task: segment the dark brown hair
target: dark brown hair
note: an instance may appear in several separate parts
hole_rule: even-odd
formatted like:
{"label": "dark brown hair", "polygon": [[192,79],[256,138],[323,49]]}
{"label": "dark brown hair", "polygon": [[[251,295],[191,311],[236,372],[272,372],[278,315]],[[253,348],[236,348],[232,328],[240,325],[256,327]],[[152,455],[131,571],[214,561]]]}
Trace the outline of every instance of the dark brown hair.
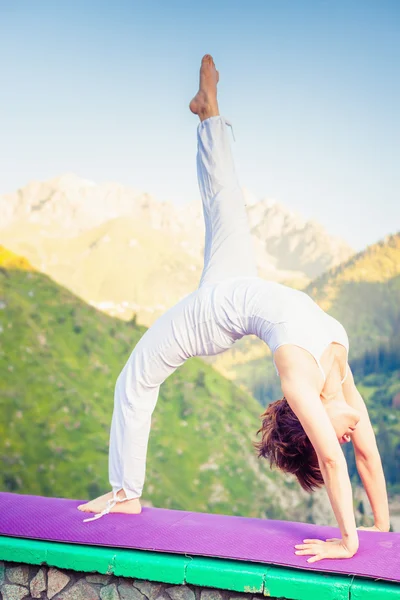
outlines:
{"label": "dark brown hair", "polygon": [[260,416],[263,424],[256,434],[262,432],[262,440],[252,443],[258,451],[258,457],[269,459],[270,467],[276,465],[279,469],[295,475],[303,489],[310,493],[325,484],[319,467],[317,455],[299,420],[289,405],[285,397],[284,397],[269,404],[266,409]]}

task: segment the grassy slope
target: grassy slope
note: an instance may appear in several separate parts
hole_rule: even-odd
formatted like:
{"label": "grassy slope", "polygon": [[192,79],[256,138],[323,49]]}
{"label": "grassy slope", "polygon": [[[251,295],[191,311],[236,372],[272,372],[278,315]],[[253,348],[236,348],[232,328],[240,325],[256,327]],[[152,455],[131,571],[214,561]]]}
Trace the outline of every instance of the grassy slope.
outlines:
{"label": "grassy slope", "polygon": [[325,310],[341,321],[348,331],[350,342],[350,360],[360,356],[371,347],[389,339],[392,334],[394,324],[399,316],[400,272],[400,233],[396,233],[369,247],[338,267],[331,270],[314,280],[305,290]]}
{"label": "grassy slope", "polygon": [[[114,384],[119,372],[146,328],[112,318],[94,309],[11,253],[0,249],[0,337],[1,343],[0,358],[1,380],[0,459],[3,465],[0,482],[1,490],[84,499],[107,491],[108,441],[112,410]],[[306,511],[307,497],[292,478],[270,471],[265,463],[257,459],[251,442],[259,425],[260,407],[256,400],[227,380],[199,358],[192,358],[163,384],[153,420],[144,497],[156,506],[274,518],[301,519]]]}

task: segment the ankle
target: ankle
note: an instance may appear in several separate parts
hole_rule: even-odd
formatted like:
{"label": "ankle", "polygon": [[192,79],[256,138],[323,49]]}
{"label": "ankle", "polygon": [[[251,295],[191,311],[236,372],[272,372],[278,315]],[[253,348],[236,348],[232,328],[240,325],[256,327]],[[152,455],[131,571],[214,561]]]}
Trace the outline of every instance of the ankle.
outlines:
{"label": "ankle", "polygon": [[200,121],[203,121],[213,116],[219,116],[219,112],[218,107],[214,107],[208,106],[200,110],[198,114]]}
{"label": "ankle", "polygon": [[123,500],[127,498],[126,494],[123,488],[119,490],[118,490],[116,494],[116,495],[119,500]]}

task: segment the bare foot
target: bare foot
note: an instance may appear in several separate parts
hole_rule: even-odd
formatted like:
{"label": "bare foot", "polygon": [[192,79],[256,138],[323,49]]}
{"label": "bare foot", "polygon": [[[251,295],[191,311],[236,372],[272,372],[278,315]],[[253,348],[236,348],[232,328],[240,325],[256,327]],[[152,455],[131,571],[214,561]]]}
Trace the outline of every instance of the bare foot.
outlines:
{"label": "bare foot", "polygon": [[219,75],[211,55],[205,55],[202,60],[200,71],[200,83],[199,90],[188,106],[193,113],[198,115],[201,121],[211,116],[215,116],[219,115],[219,112],[217,100],[217,84],[219,80]]}
{"label": "bare foot", "polygon": [[[110,492],[84,504],[79,505],[77,508],[83,512],[101,513],[107,506],[107,501],[112,500],[113,496],[112,492]],[[117,503],[110,509],[110,513],[140,514],[142,509],[139,497],[127,501]],[[121,499],[126,498],[126,493],[122,490],[118,490],[117,497]]]}

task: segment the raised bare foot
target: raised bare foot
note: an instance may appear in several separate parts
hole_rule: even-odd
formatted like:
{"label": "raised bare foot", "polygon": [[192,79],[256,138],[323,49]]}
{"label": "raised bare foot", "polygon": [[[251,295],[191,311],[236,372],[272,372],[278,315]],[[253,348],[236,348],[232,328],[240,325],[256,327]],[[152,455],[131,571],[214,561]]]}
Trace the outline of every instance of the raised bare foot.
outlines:
{"label": "raised bare foot", "polygon": [[219,115],[219,112],[217,100],[217,84],[219,80],[219,74],[216,68],[212,56],[208,54],[203,57],[200,69],[200,84],[198,92],[190,102],[189,107],[193,113],[198,115],[201,121],[211,116],[215,116]]}
{"label": "raised bare foot", "polygon": [[[77,508],[83,512],[101,513],[107,506],[107,501],[112,500],[113,496],[112,492],[110,492],[84,504],[79,505]],[[131,514],[140,514],[142,509],[139,497],[127,501],[117,503],[111,508],[109,512]],[[126,493],[122,490],[118,490],[117,497],[121,499],[126,498]]]}

